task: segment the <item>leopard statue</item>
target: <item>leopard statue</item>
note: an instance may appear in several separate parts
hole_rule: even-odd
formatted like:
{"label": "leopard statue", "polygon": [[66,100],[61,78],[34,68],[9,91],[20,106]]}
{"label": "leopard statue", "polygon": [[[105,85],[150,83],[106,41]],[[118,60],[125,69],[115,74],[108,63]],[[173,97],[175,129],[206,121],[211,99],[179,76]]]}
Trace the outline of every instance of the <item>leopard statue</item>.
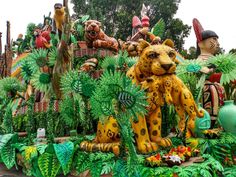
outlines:
{"label": "leopard statue", "polygon": [[[183,129],[186,111],[191,120],[188,124],[191,131],[195,125],[192,122],[196,116],[202,117],[204,114],[197,110],[195,103],[191,94],[181,80],[175,76],[176,64],[178,62],[176,58],[176,52],[173,48],[163,44],[153,45],[144,40],[140,40],[138,46],[138,50],[140,55],[137,63],[128,70],[127,76],[131,78],[133,83],[142,86],[147,91],[148,103],[149,103],[147,116],[143,117],[138,117],[138,121],[132,122],[132,126],[135,136],[137,150],[142,153],[146,153],[156,151],[159,146],[166,147],[171,146],[172,142],[169,138],[163,138],[161,135],[161,128],[162,122],[161,107],[166,102],[169,104],[174,104],[175,108],[181,119],[179,124],[181,131]],[[119,145],[118,131],[119,131],[117,123],[112,116],[104,125],[98,124],[97,136],[94,142],[81,142],[81,149],[86,150],[98,149],[102,151],[109,149],[116,153]]]}
{"label": "leopard statue", "polygon": [[117,40],[115,38],[107,36],[101,28],[101,24],[99,21],[93,20],[89,20],[85,22],[85,39],[87,43],[88,47],[93,48],[104,48],[112,50],[116,52],[118,51],[118,49],[119,45]]}

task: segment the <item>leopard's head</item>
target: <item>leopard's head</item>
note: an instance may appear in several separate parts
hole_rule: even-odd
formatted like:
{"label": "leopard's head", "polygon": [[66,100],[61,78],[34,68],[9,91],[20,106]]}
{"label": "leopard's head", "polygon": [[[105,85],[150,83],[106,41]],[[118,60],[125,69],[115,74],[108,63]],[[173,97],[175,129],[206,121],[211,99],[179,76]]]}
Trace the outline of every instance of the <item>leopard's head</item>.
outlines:
{"label": "leopard's head", "polygon": [[154,45],[149,44],[147,41],[143,40],[142,39],[139,43],[138,48],[140,55],[137,65],[139,68],[141,72],[150,75],[160,75],[171,74],[175,73],[176,67],[176,62],[175,64],[176,58],[176,51],[172,48],[164,44]]}

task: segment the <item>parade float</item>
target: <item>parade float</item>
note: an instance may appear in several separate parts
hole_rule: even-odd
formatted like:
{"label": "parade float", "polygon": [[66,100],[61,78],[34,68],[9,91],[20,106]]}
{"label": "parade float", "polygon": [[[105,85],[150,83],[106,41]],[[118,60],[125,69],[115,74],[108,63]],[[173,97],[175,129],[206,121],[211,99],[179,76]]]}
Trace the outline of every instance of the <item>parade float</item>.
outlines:
{"label": "parade float", "polygon": [[[214,56],[210,56],[208,60],[197,59],[191,60],[184,59],[175,49],[173,40],[161,38],[165,27],[164,21],[160,19],[151,29],[148,18],[144,13],[141,20],[137,17],[133,18],[133,28],[131,38],[126,41],[117,40],[104,33],[101,23],[86,16],[76,19],[71,19],[66,2],[65,4],[55,4],[54,17],[45,16],[43,25],[28,24],[25,36],[20,35],[16,41],[10,43],[10,25],[8,21],[8,42],[5,48],[5,53],[1,57],[0,106],[0,163],[4,164],[8,169],[15,168],[24,172],[27,176],[46,177],[54,177],[58,175],[87,176],[97,177],[102,176],[124,177],[129,176],[154,176],[173,177],[202,176],[207,177],[222,176],[231,177],[236,176],[236,135],[235,106],[232,102],[236,76],[236,56],[232,54],[222,54]],[[223,93],[226,92],[226,97],[218,97],[213,107],[219,110],[219,114],[213,114],[204,103],[205,94],[214,89]],[[198,45],[203,55],[207,50],[207,40],[217,36],[214,34],[204,38],[204,30],[198,21],[194,20]],[[207,86],[210,74],[204,70],[212,68],[221,75],[218,84]],[[217,89],[219,84],[223,89]],[[209,82],[214,83],[213,77]],[[226,104],[217,104],[224,101]]]}

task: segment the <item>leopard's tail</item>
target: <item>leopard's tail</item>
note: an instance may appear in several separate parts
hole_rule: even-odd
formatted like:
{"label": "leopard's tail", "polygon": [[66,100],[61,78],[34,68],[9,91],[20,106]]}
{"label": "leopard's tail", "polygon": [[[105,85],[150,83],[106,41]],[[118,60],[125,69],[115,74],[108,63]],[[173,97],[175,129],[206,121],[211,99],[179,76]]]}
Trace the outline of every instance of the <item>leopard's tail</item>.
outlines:
{"label": "leopard's tail", "polygon": [[204,117],[204,113],[203,109],[199,109],[195,103],[194,106],[194,107],[197,117],[201,118]]}
{"label": "leopard's tail", "polygon": [[107,152],[112,152],[116,155],[119,155],[119,150],[120,144],[119,142],[113,143],[98,143],[86,141],[82,141],[84,142],[81,142],[80,146],[81,150],[92,152],[98,152],[96,151]]}

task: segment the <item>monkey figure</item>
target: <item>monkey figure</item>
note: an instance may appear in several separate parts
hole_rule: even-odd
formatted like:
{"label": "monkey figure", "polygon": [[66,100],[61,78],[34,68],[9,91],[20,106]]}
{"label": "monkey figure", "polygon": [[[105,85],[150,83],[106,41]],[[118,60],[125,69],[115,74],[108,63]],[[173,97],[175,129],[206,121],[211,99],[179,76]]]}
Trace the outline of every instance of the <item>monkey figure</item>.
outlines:
{"label": "monkey figure", "polygon": [[56,3],[54,6],[54,10],[53,25],[53,30],[54,32],[58,32],[59,38],[61,39],[62,32],[63,26],[65,19],[65,7],[60,3]]}

